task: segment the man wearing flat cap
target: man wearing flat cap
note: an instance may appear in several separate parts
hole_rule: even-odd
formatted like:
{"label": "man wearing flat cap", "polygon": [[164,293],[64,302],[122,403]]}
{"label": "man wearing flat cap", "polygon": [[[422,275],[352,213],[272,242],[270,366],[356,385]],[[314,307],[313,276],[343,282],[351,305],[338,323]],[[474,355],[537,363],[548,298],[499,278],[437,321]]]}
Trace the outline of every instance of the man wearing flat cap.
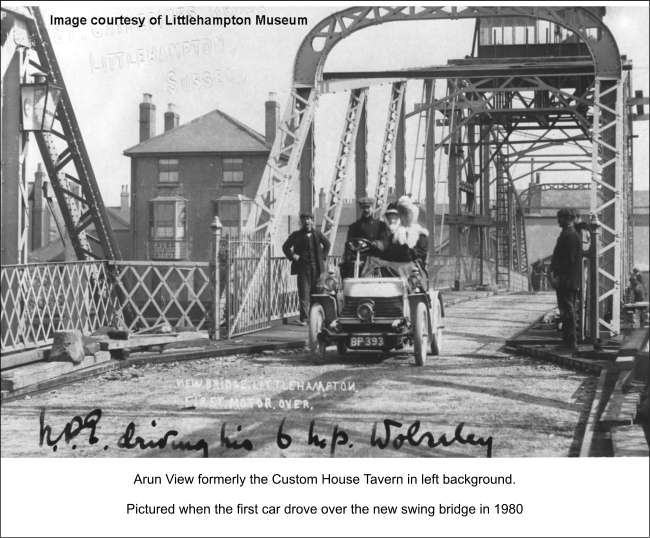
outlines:
{"label": "man wearing flat cap", "polygon": [[575,211],[564,207],[557,212],[558,223],[562,230],[556,244],[553,254],[550,267],[552,280],[552,284],[556,291],[558,307],[562,322],[563,344],[559,347],[570,350],[577,350],[576,324],[575,317],[575,305],[576,295],[580,288],[581,284],[582,252],[582,240],[574,225],[575,217]]}
{"label": "man wearing flat cap", "polygon": [[357,202],[361,210],[361,215],[360,219],[350,225],[348,230],[344,255],[344,262],[341,268],[342,277],[347,278],[353,275],[354,260],[357,254],[347,249],[347,242],[353,239],[365,239],[372,243],[372,248],[361,255],[362,263],[369,256],[379,256],[388,244],[388,236],[386,223],[382,220],[376,219],[372,216],[372,208],[374,201],[371,197],[362,197]]}
{"label": "man wearing flat cap", "polygon": [[300,307],[300,320],[295,323],[307,326],[310,306],[310,294],[316,292],[316,284],[320,275],[326,271],[326,259],[330,249],[330,242],[321,232],[315,229],[313,221],[314,215],[310,212],[300,213],[301,229],[292,233],[282,247],[283,253],[291,262],[291,274],[298,276],[298,291]]}

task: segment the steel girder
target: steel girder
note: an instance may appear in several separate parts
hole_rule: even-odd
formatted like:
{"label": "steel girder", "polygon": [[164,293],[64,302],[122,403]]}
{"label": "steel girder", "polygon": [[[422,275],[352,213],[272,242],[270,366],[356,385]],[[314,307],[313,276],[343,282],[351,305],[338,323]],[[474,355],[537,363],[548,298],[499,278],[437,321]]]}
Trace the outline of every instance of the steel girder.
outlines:
{"label": "steel girder", "polygon": [[[400,117],[403,109],[402,105],[406,88],[406,82],[398,82],[392,84],[391,93],[388,110],[388,115],[384,131],[376,186],[375,191],[375,203],[373,209],[373,214],[377,217],[385,206],[387,201],[389,176],[391,170],[391,166],[396,150],[398,143],[397,136],[400,123]],[[404,133],[400,133],[403,139]]]}
{"label": "steel girder", "polygon": [[[45,25],[39,7],[30,8],[2,8],[26,23],[32,48],[38,56],[38,62],[29,62],[35,67],[47,75],[50,80],[62,88],[61,98],[55,119],[59,122],[60,132],[53,127],[51,133],[35,132],[35,137],[72,243],[79,260],[98,258],[113,260],[122,259],[105,209],[65,83],[61,72]],[[102,255],[98,257],[91,249],[89,240],[95,242],[101,249]],[[98,237],[89,235],[86,230],[92,223]],[[67,172],[69,163],[75,166],[76,175]],[[70,182],[78,186],[78,192],[73,191],[70,187]]]}
{"label": "steel girder", "polygon": [[[315,104],[315,91],[308,91],[304,99],[297,90],[293,90],[289,99],[272,148],[245,230],[249,233],[262,232],[268,241],[277,236],[280,218],[292,184],[298,180],[300,172],[299,167],[305,143],[309,136],[313,120]],[[247,306],[249,297],[255,288],[255,284],[268,266],[272,248],[265,248],[252,273],[241,302],[241,306],[234,319],[232,327],[236,327]]]}
{"label": "steel girder", "polygon": [[599,278],[599,325],[614,333],[620,333],[620,296],[623,265],[627,263],[623,258],[622,246],[627,244],[627,238],[620,238],[623,225],[623,213],[625,209],[623,171],[623,163],[625,159],[623,152],[624,145],[623,140],[626,109],[623,96],[624,85],[621,80],[607,79],[599,77],[596,79],[595,88],[592,152],[592,164],[591,213],[599,216],[601,227],[600,241],[597,247]]}
{"label": "steel girder", "polygon": [[355,150],[359,126],[365,109],[367,93],[367,88],[359,88],[351,92],[342,135],[340,140],[334,172],[329,191],[329,198],[321,226],[321,230],[331,243],[331,251],[333,251],[342,207],[343,190],[345,181],[348,177],[350,167],[355,154]]}
{"label": "steel girder", "polygon": [[[322,79],[324,65],[327,57],[331,51],[341,40],[362,29],[389,22],[435,20],[477,19],[499,17],[525,17],[547,21],[559,25],[574,33],[588,46],[594,60],[595,76],[621,78],[621,59],[616,42],[611,32],[600,18],[586,8],[578,7],[517,7],[513,6],[499,7],[415,7],[411,6],[387,7],[355,7],[340,11],[325,18],[312,29],[302,42],[294,63],[293,82],[294,87],[303,87],[314,88]],[[593,41],[586,31],[586,27],[598,27],[600,39]]]}
{"label": "steel girder", "polygon": [[279,224],[279,220],[292,183],[298,179],[300,161],[304,147],[312,125],[315,105],[315,92],[309,91],[306,99],[300,96],[297,90],[293,90],[285,108],[283,117],[278,129],[272,149],[254,201],[250,216],[245,227],[247,232],[264,232],[267,238],[274,236]]}

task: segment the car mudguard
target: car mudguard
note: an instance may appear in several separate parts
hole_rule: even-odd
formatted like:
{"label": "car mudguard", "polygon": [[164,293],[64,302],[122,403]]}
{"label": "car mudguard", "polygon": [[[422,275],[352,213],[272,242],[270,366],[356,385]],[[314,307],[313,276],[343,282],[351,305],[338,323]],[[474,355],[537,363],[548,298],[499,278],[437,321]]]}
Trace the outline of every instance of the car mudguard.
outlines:
{"label": "car mudguard", "polygon": [[311,296],[311,304],[321,304],[323,307],[325,313],[327,326],[333,321],[338,318],[338,307],[337,303],[336,298],[331,295],[327,294],[315,294]]}

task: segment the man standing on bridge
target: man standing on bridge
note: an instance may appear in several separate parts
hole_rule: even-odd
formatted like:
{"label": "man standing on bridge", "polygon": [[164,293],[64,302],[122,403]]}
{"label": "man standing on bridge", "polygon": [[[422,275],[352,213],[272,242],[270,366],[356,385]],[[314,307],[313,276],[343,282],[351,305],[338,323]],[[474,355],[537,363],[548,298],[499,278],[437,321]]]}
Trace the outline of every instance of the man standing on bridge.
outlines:
{"label": "man standing on bridge", "polygon": [[558,223],[562,230],[555,247],[550,265],[552,284],[556,291],[558,307],[562,323],[563,342],[560,349],[577,350],[576,324],[575,317],[575,303],[576,295],[581,285],[582,247],[582,242],[579,234],[574,227],[574,212],[566,207],[558,211],[557,215]]}
{"label": "man standing on bridge", "polygon": [[320,275],[326,272],[325,261],[330,249],[330,242],[320,231],[316,230],[313,224],[314,215],[310,212],[305,212],[300,214],[302,228],[292,233],[282,247],[284,254],[291,262],[291,275],[297,275],[300,310],[300,320],[295,323],[302,325],[307,325],[310,306],[310,294],[316,292],[316,284]]}

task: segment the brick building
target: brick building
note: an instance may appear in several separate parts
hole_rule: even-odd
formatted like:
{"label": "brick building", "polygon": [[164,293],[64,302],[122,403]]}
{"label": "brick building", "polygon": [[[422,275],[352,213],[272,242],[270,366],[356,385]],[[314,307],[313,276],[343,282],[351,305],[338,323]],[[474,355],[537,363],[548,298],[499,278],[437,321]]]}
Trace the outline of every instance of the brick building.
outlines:
{"label": "brick building", "polygon": [[[28,200],[30,221],[28,239],[28,261],[31,263],[77,261],[77,256],[67,234],[61,212],[46,174],[39,162],[34,181],[28,183]],[[127,260],[131,259],[131,241],[129,200],[128,185],[123,185],[120,198],[120,206],[106,206],[109,223],[113,231],[123,259]],[[97,256],[102,257],[101,247],[90,241],[90,247]],[[93,236],[97,235],[94,224],[90,224],[85,231]],[[78,187],[69,186],[74,192],[78,192]],[[65,243],[61,238],[61,231],[66,238]]]}
{"label": "brick building", "polygon": [[156,108],[148,93],[140,105],[140,144],[123,151],[131,160],[131,205],[132,255],[134,260],[173,260],[206,261],[210,251],[211,239],[210,225],[214,215],[218,215],[227,233],[231,229],[241,229],[246,223],[265,168],[279,121],[280,107],[272,93],[266,103],[265,136],[259,133],[222,111],[215,110],[180,126],[179,117],[172,104],[164,115],[164,132],[156,137]]}

